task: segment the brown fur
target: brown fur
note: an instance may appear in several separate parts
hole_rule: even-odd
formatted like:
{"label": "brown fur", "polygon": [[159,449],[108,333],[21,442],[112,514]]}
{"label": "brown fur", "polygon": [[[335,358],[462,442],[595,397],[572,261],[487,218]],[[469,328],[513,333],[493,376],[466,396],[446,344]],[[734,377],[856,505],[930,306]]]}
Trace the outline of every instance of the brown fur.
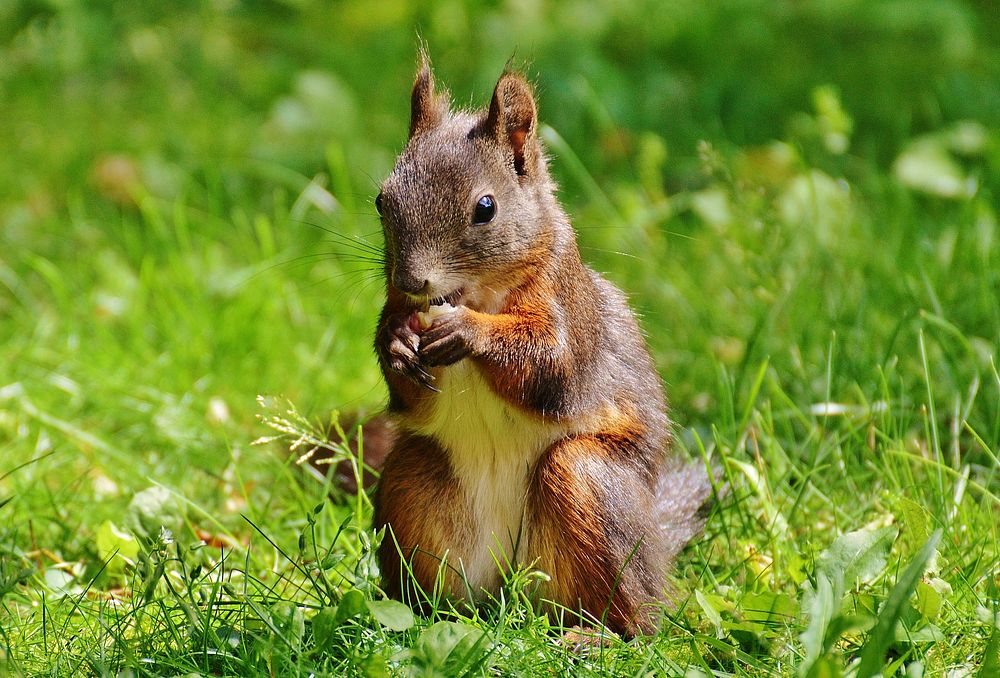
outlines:
{"label": "brown fur", "polygon": [[649,538],[648,526],[653,494],[640,477],[619,458],[620,448],[612,443],[614,435],[602,440],[596,435],[562,440],[547,451],[535,472],[529,502],[530,521],[529,546],[539,559],[537,566],[552,576],[545,592],[548,598],[578,612],[587,622],[600,621],[616,631],[630,635],[655,630],[654,609],[649,603],[660,596],[666,564],[658,551],[660,540]]}
{"label": "brown fur", "polygon": [[[410,562],[416,584],[429,593],[440,580],[447,595],[475,600],[494,592],[501,580],[489,558],[537,566],[552,577],[542,593],[552,603],[626,635],[655,630],[657,603],[664,599],[669,561],[701,527],[710,485],[704,473],[670,462],[668,421],[662,387],[635,321],[620,292],[582,263],[569,221],[557,201],[537,131],[536,106],[530,85],[517,73],[503,73],[486,112],[452,112],[436,89],[427,59],[423,56],[411,99],[410,139],[382,188],[379,203],[385,234],[387,296],[374,343],[389,389],[389,408],[401,432],[388,456],[375,497],[375,525],[390,530],[379,551],[384,587],[391,596],[413,600],[405,565]],[[416,315],[435,297],[456,301],[456,309],[421,331]],[[497,215],[487,224],[472,223],[475,206],[483,194],[494,197]]]}
{"label": "brown fur", "polygon": [[[382,471],[380,494],[393,496],[394,501],[381,503],[376,527],[389,526],[392,532],[386,535],[379,548],[379,559],[382,571],[382,586],[389,596],[419,604],[423,598],[413,585],[415,579],[424,594],[431,595],[440,569],[447,580],[448,589],[458,587],[458,576],[443,565],[448,542],[441,537],[461,531],[462,515],[456,508],[461,506],[462,499],[451,475],[445,452],[431,439],[404,434],[398,440]],[[412,580],[406,568],[412,568]]]}

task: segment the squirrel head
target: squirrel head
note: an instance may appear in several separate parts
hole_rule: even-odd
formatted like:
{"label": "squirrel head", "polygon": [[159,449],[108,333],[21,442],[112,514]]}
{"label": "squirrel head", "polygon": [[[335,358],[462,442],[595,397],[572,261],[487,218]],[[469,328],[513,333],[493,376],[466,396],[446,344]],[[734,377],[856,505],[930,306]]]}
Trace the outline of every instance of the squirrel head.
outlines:
{"label": "squirrel head", "polygon": [[537,109],[531,86],[520,74],[506,70],[497,81],[489,107],[478,112],[452,111],[447,93],[437,91],[427,56],[422,51],[420,65],[412,90],[409,138],[390,175],[384,181],[375,203],[384,228],[387,259],[386,275],[390,293],[404,294],[416,305],[443,300],[486,310],[549,259],[559,231],[569,228],[556,201],[542,146],[537,135]]}

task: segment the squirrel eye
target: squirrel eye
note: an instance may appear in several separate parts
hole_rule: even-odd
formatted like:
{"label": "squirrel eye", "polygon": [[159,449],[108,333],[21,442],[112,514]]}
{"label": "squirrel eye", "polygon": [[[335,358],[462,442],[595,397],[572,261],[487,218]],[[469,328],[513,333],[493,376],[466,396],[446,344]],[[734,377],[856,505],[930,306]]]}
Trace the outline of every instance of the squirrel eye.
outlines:
{"label": "squirrel eye", "polygon": [[381,217],[382,214],[382,210],[383,204],[381,191],[376,197],[374,202],[375,208],[377,212]]}
{"label": "squirrel eye", "polygon": [[473,221],[474,225],[483,225],[492,221],[496,213],[496,203],[493,196],[485,195],[479,199],[474,210]]}

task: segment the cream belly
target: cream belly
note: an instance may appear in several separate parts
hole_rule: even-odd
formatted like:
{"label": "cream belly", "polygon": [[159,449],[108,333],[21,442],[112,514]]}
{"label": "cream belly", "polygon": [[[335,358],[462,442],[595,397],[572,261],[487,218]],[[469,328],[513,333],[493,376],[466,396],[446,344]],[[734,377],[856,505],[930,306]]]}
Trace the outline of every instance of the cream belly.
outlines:
{"label": "cream belly", "polygon": [[[519,548],[523,542],[523,520],[529,476],[537,460],[550,445],[568,434],[567,428],[521,412],[497,395],[471,360],[464,360],[442,370],[435,382],[441,392],[435,396],[430,416],[416,429],[419,433],[435,438],[447,453],[454,474],[467,502],[468,520],[468,537],[464,543],[455,543],[449,547],[448,562],[462,572],[473,594],[496,591],[500,582],[498,563],[505,568],[518,562]],[[465,591],[451,591],[459,595]]]}

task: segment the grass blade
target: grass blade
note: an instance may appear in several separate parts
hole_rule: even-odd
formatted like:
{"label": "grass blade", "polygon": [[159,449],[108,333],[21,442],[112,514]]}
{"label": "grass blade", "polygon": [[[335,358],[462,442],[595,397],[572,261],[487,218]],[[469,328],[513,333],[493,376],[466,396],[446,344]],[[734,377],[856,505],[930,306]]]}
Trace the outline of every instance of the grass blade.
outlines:
{"label": "grass blade", "polygon": [[861,661],[856,678],[870,678],[880,673],[886,653],[894,639],[894,631],[903,611],[905,604],[915,589],[930,559],[934,553],[942,533],[940,529],[933,533],[917,555],[909,564],[897,581],[882,608],[877,620],[861,653]]}

